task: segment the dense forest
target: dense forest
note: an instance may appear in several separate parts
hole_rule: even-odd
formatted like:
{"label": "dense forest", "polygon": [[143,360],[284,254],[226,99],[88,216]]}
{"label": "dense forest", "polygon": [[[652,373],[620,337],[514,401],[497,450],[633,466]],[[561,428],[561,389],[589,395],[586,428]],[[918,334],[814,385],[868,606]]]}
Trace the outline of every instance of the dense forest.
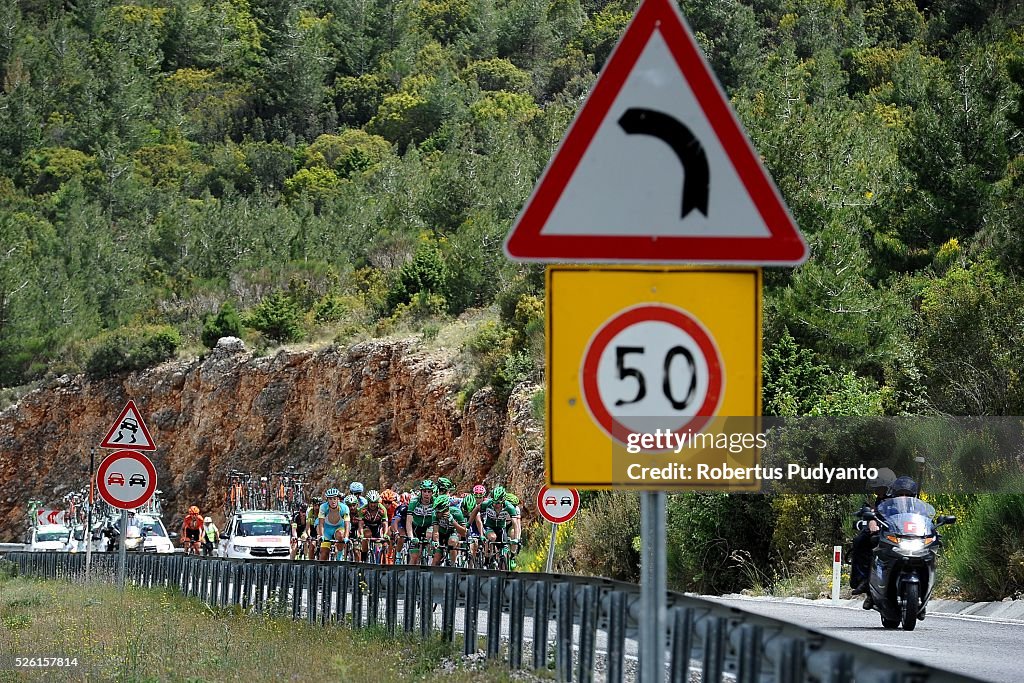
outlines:
{"label": "dense forest", "polygon": [[[631,0],[155,0],[125,3],[108,0],[0,0],[0,387],[16,387],[66,372],[105,374],[158,361],[231,332],[264,349],[281,343],[416,331],[428,335],[466,311],[488,308],[496,313],[464,343],[477,368],[475,382],[506,391],[517,381],[543,373],[543,280],[540,268],[511,264],[501,254],[500,243],[637,5]],[[764,413],[778,415],[1024,415],[1024,107],[1024,8],[1001,0],[684,0],[679,4],[813,252],[805,266],[766,273]],[[706,497],[690,507],[709,519],[714,504],[753,507],[752,515],[781,515],[787,500]],[[689,534],[700,520],[684,516]]]}

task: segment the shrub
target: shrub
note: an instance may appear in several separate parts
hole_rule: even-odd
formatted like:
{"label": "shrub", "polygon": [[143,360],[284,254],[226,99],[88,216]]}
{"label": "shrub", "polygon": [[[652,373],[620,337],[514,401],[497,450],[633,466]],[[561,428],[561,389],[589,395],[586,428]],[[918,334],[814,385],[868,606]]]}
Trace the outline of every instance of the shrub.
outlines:
{"label": "shrub", "polygon": [[303,336],[303,330],[301,324],[301,312],[291,299],[280,292],[275,292],[261,301],[245,318],[245,325],[257,330],[269,339],[281,343],[299,341]]}
{"label": "shrub", "polygon": [[173,357],[181,343],[181,338],[177,330],[169,326],[144,326],[139,328],[124,328],[101,335],[96,341],[96,346],[86,362],[86,374],[93,378],[102,378],[119,372],[139,370],[156,365]]}
{"label": "shrub", "polygon": [[581,511],[575,525],[575,542],[570,553],[578,571],[619,580],[635,582],[639,580],[639,544],[640,524],[640,508],[638,496],[632,493],[600,492],[589,507]]}
{"label": "shrub", "polygon": [[242,337],[242,324],[239,314],[230,302],[225,302],[216,315],[209,314],[206,318],[201,336],[202,342],[207,348],[213,348],[221,337]]}
{"label": "shrub", "polygon": [[1006,597],[1020,597],[1024,590],[1024,494],[990,494],[979,497],[968,519],[958,519],[959,528],[956,534],[956,541],[948,555],[950,570],[959,581],[967,600],[1000,600]]}
{"label": "shrub", "polygon": [[450,273],[439,248],[433,240],[426,238],[420,241],[412,260],[404,264],[400,269],[397,280],[393,283],[387,294],[388,310],[393,310],[401,304],[408,303],[419,293],[437,294],[447,299]]}

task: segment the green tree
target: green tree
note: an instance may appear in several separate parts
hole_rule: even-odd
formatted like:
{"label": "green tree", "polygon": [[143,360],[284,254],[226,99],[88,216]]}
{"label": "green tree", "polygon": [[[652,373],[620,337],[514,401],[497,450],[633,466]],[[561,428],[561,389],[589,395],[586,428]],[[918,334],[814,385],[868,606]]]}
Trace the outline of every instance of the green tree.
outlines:
{"label": "green tree", "polygon": [[244,321],[245,325],[257,330],[269,339],[281,343],[300,341],[304,334],[301,322],[301,313],[299,309],[291,299],[281,292],[275,292],[260,301],[258,305],[245,316]]}
{"label": "green tree", "polygon": [[214,348],[221,337],[242,337],[242,323],[238,312],[230,302],[224,302],[216,315],[210,313],[205,320],[201,336],[203,344],[208,348]]}

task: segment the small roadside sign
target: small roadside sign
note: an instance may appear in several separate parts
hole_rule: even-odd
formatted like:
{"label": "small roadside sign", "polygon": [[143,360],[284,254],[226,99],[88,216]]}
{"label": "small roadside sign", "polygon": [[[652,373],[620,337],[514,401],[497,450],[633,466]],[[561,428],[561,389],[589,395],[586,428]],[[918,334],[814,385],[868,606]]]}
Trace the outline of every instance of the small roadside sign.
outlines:
{"label": "small roadside sign", "polygon": [[103,459],[97,471],[96,485],[101,498],[114,507],[123,510],[134,509],[146,503],[153,495],[157,487],[157,475],[154,465],[144,454],[130,450],[121,450],[110,454]]}
{"label": "small roadside sign", "polygon": [[570,488],[559,488],[544,486],[538,491],[537,500],[537,506],[542,518],[554,524],[560,524],[569,521],[575,517],[580,507],[580,497],[577,490]]}
{"label": "small roadside sign", "polygon": [[506,255],[513,260],[559,262],[590,262],[707,263],[761,265],[798,265],[806,260],[809,250],[773,181],[767,173],[684,20],[675,0],[643,0],[504,242]]}
{"label": "small roadside sign", "polygon": [[129,448],[136,451],[156,451],[155,443],[133,399],[129,401],[111,426],[100,445],[101,448],[114,449],[120,449]]}
{"label": "small roadside sign", "polygon": [[61,525],[65,523],[66,515],[65,511],[49,509],[41,509],[36,511],[37,521],[37,525],[41,525],[45,524],[52,525]]}

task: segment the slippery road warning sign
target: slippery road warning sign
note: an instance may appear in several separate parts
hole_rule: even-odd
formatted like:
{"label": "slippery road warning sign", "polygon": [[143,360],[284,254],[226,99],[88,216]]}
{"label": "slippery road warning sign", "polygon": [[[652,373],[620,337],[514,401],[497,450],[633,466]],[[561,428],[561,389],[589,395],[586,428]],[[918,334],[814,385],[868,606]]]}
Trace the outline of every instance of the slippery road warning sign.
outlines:
{"label": "slippery road warning sign", "polygon": [[127,450],[121,450],[106,456],[97,469],[97,488],[100,495],[106,502],[118,509],[134,509],[146,503],[153,495],[157,486],[157,474],[153,464],[143,453]]}
{"label": "slippery road warning sign", "polygon": [[101,448],[116,449],[129,448],[139,451],[156,451],[156,446],[148,430],[134,401],[129,400],[125,407],[111,426],[100,445]]}
{"label": "slippery road warning sign", "polygon": [[507,257],[518,260],[603,262],[708,263],[795,265],[807,260],[807,247],[774,184],[760,162],[719,84],[705,61],[674,0],[643,0],[508,236],[505,246]]}

